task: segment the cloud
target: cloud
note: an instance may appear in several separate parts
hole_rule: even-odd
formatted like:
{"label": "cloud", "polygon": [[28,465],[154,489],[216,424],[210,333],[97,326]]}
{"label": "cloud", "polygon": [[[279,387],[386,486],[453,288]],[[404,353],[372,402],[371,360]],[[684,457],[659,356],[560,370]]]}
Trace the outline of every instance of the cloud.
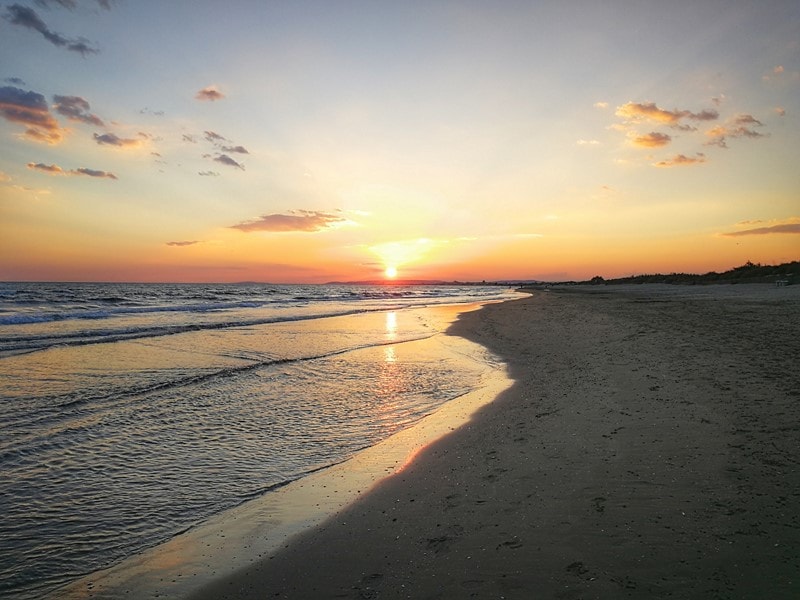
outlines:
{"label": "cloud", "polygon": [[27,166],[30,169],[36,170],[56,175],[60,175],[65,174],[64,170],[60,167],[56,165],[48,165],[41,163],[28,163]]}
{"label": "cloud", "polygon": [[0,172],[0,183],[7,183],[11,181],[11,177],[5,173],[1,171]]}
{"label": "cloud", "polygon": [[198,175],[203,176],[209,176],[218,177],[220,174],[218,172],[207,170],[209,171],[202,171],[198,172]]}
{"label": "cloud", "polygon": [[217,143],[227,141],[226,138],[215,132],[211,131],[204,131],[204,136],[206,140],[212,143],[217,144]]}
{"label": "cloud", "polygon": [[88,41],[82,38],[72,39],[66,38],[59,34],[49,29],[44,22],[33,9],[17,4],[8,5],[4,18],[11,24],[31,29],[39,33],[52,44],[59,47],[82,54],[84,57],[88,54],[95,54],[99,52],[97,49],[90,46]]}
{"label": "cloud", "polygon": [[55,111],[73,121],[78,121],[97,126],[105,126],[104,122],[94,114],[89,113],[90,107],[88,101],[81,97],[75,96],[67,96],[55,95],[53,98]]}
{"label": "cloud", "polygon": [[249,154],[248,150],[240,145],[238,146],[222,146],[221,149],[227,152],[245,154]]}
{"label": "cloud", "polygon": [[90,169],[84,167],[67,171],[55,164],[47,165],[43,163],[31,163],[26,164],[28,168],[34,170],[54,175],[73,176],[77,175],[98,178],[119,179],[112,173],[100,170]]}
{"label": "cloud", "polygon": [[212,159],[216,162],[243,170],[245,170],[245,166],[225,154],[222,154]]}
{"label": "cloud", "polygon": [[773,73],[778,74],[779,74],[784,72],[784,68],[782,65],[778,65],[773,68]]}
{"label": "cloud", "polygon": [[776,107],[773,109],[775,113],[779,116],[784,117],[786,114],[786,109],[783,107],[778,106],[780,107]]}
{"label": "cloud", "polygon": [[617,108],[616,115],[625,119],[636,122],[648,121],[666,124],[674,126],[680,125],[683,119],[688,119],[694,121],[706,121],[715,120],[719,117],[719,113],[714,110],[707,109],[697,113],[686,110],[680,110],[676,109],[671,111],[660,108],[653,102],[639,103],[629,102]]}
{"label": "cloud", "polygon": [[265,231],[270,232],[319,232],[348,222],[348,220],[339,214],[335,214],[317,211],[298,210],[291,211],[287,214],[276,214],[264,215],[257,219],[234,225],[230,227],[245,232]]}
{"label": "cloud", "polygon": [[172,241],[166,242],[166,246],[177,247],[182,247],[189,246],[201,243],[201,241],[197,240],[190,241]]}
{"label": "cloud", "polygon": [[85,175],[90,177],[101,178],[117,179],[117,176],[112,173],[100,170],[96,170],[87,168],[79,168],[70,172],[73,174]]}
{"label": "cloud", "polygon": [[756,127],[762,127],[763,123],[751,115],[747,114],[741,114],[729,120],[725,125],[718,125],[706,131],[706,136],[712,139],[706,143],[709,145],[715,145],[723,148],[727,148],[727,140],[730,138],[760,138],[768,135],[755,130]]}
{"label": "cloud", "polygon": [[747,114],[743,114],[736,116],[733,120],[734,125],[754,126],[763,126],[763,123],[758,120],[751,115]]}
{"label": "cloud", "polygon": [[[76,0],[36,0],[36,3],[47,8],[52,2],[62,7],[71,10],[75,9],[77,6]],[[97,4],[102,8],[110,11],[111,5],[111,0],[96,0]]]}
{"label": "cloud", "polygon": [[682,154],[678,154],[672,158],[653,163],[653,166],[659,167],[663,167],[686,166],[703,163],[707,161],[706,156],[699,152],[695,157],[688,157]]}
{"label": "cloud", "polygon": [[728,237],[736,237],[752,235],[790,234],[800,234],[800,219],[791,219],[795,222],[782,223],[770,226],[754,228],[739,231],[723,233],[722,235]]}
{"label": "cloud", "polygon": [[633,145],[646,148],[656,148],[668,145],[672,139],[669,135],[657,132],[652,132],[642,135],[638,135],[632,131],[629,136]]}
{"label": "cloud", "polygon": [[119,147],[131,147],[141,145],[141,140],[126,138],[121,138],[113,133],[101,134],[94,133],[93,136],[98,145],[109,145]]}
{"label": "cloud", "polygon": [[27,126],[24,136],[35,141],[41,141],[52,144],[56,144],[62,140],[63,132],[58,122],[50,112],[45,97],[41,94],[11,86],[0,87],[0,115],[7,120]]}
{"label": "cloud", "polygon": [[16,86],[25,85],[25,81],[20,78],[16,77],[9,77],[4,80],[5,81],[12,84]]}
{"label": "cloud", "polygon": [[214,85],[208,86],[198,91],[195,96],[196,99],[202,101],[216,101],[225,98],[225,95]]}
{"label": "cloud", "polygon": [[593,103],[594,108],[604,109],[608,108],[609,104],[608,102],[600,101]]}
{"label": "cloud", "polygon": [[577,145],[582,145],[595,146],[600,144],[601,143],[597,140],[591,139],[593,140],[590,140],[580,139],[576,141]]}

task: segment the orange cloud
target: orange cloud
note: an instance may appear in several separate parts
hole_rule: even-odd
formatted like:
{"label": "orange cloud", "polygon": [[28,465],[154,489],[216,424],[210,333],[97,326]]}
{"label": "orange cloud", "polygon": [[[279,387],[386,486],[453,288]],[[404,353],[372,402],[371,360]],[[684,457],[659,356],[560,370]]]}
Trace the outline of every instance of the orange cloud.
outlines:
{"label": "orange cloud", "polygon": [[634,132],[631,136],[631,143],[636,146],[647,148],[654,148],[666,146],[672,140],[671,136],[657,132],[652,132],[642,135],[636,135]]}
{"label": "orange cloud", "polygon": [[706,136],[712,139],[706,144],[727,148],[727,140],[730,138],[759,138],[767,136],[754,128],[758,127],[762,127],[764,124],[751,115],[747,114],[741,114],[729,120],[725,125],[718,125],[706,131]]}
{"label": "orange cloud", "polygon": [[66,171],[59,166],[54,164],[48,165],[41,163],[31,163],[26,164],[28,168],[34,170],[54,175],[62,175],[67,176],[78,175],[87,176],[95,178],[119,179],[112,173],[100,170],[91,169],[83,167]]}
{"label": "orange cloud", "polygon": [[676,109],[671,111],[659,108],[656,104],[651,102],[641,103],[629,102],[617,108],[616,115],[631,121],[648,121],[673,125],[679,125],[681,120],[686,119],[697,121],[706,121],[718,119],[719,115],[716,110],[704,110],[698,113],[694,113],[687,110],[678,110]]}
{"label": "orange cloud", "polygon": [[702,153],[698,153],[695,157],[688,157],[682,154],[679,154],[670,159],[663,160],[652,165],[659,167],[687,166],[706,162],[706,158]]}
{"label": "orange cloud", "polygon": [[58,144],[63,138],[63,131],[58,122],[50,112],[45,97],[41,94],[11,86],[0,87],[0,115],[8,121],[26,126],[24,137],[36,141],[51,144]]}
{"label": "orange cloud", "polygon": [[216,101],[225,98],[225,95],[214,85],[208,86],[198,91],[195,96],[196,100],[207,101]]}
{"label": "orange cloud", "polygon": [[246,232],[264,231],[271,232],[319,232],[349,222],[342,215],[316,211],[298,210],[292,211],[287,214],[276,214],[264,215],[257,219],[230,226],[231,228]]}

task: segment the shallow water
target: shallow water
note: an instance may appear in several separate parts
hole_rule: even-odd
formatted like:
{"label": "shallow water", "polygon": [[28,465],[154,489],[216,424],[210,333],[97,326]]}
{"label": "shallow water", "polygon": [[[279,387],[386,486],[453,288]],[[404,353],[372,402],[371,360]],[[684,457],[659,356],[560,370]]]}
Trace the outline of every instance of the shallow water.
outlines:
{"label": "shallow water", "polygon": [[[371,299],[340,307],[341,315],[309,318],[310,313],[331,314],[331,301],[305,301],[277,318],[242,312],[241,301],[225,315],[217,307],[198,324],[193,310],[150,311],[151,322],[132,325],[128,314],[101,317],[114,342],[95,334],[97,319],[30,319],[28,324],[13,323],[4,343],[27,336],[25,352],[9,351],[0,361],[2,404],[0,411],[0,539],[4,540],[0,568],[0,596],[31,599],[81,575],[100,569],[165,540],[215,514],[339,461],[415,422],[442,404],[475,388],[491,357],[477,353],[467,359],[442,347],[414,342],[439,335],[451,317],[446,310],[415,309],[413,301],[396,307],[397,296],[388,307]],[[29,342],[56,339],[64,342],[32,349]],[[138,333],[130,339],[120,339],[121,331]],[[175,314],[185,317],[176,325]]]}

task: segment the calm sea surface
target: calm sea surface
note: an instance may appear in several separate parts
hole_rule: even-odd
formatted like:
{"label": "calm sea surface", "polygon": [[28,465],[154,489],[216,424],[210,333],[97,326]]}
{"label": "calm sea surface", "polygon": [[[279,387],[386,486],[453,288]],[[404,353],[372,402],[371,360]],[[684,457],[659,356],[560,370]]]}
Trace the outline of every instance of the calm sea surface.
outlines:
{"label": "calm sea surface", "polygon": [[171,284],[78,284],[0,283],[0,598],[39,598],[58,586],[154,546],[214,515],[319,469],[332,465],[408,426],[446,402],[471,390],[491,356],[477,353],[468,360],[442,352],[414,353],[414,341],[439,336],[448,321],[420,307],[496,300],[517,296],[507,288],[472,286],[311,286]]}

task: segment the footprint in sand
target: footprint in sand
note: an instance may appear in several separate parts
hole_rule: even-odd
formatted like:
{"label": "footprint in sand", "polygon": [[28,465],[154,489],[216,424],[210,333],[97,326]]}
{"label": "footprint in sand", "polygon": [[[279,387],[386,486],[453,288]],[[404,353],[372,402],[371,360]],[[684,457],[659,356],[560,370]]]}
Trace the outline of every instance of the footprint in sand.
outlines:
{"label": "footprint in sand", "polygon": [[595,511],[602,514],[605,510],[605,505],[606,499],[603,497],[597,497],[592,500],[593,506]]}
{"label": "footprint in sand", "polygon": [[523,545],[522,541],[516,538],[504,542],[499,544],[496,548],[498,550],[503,549],[501,548],[516,549],[521,548]]}

